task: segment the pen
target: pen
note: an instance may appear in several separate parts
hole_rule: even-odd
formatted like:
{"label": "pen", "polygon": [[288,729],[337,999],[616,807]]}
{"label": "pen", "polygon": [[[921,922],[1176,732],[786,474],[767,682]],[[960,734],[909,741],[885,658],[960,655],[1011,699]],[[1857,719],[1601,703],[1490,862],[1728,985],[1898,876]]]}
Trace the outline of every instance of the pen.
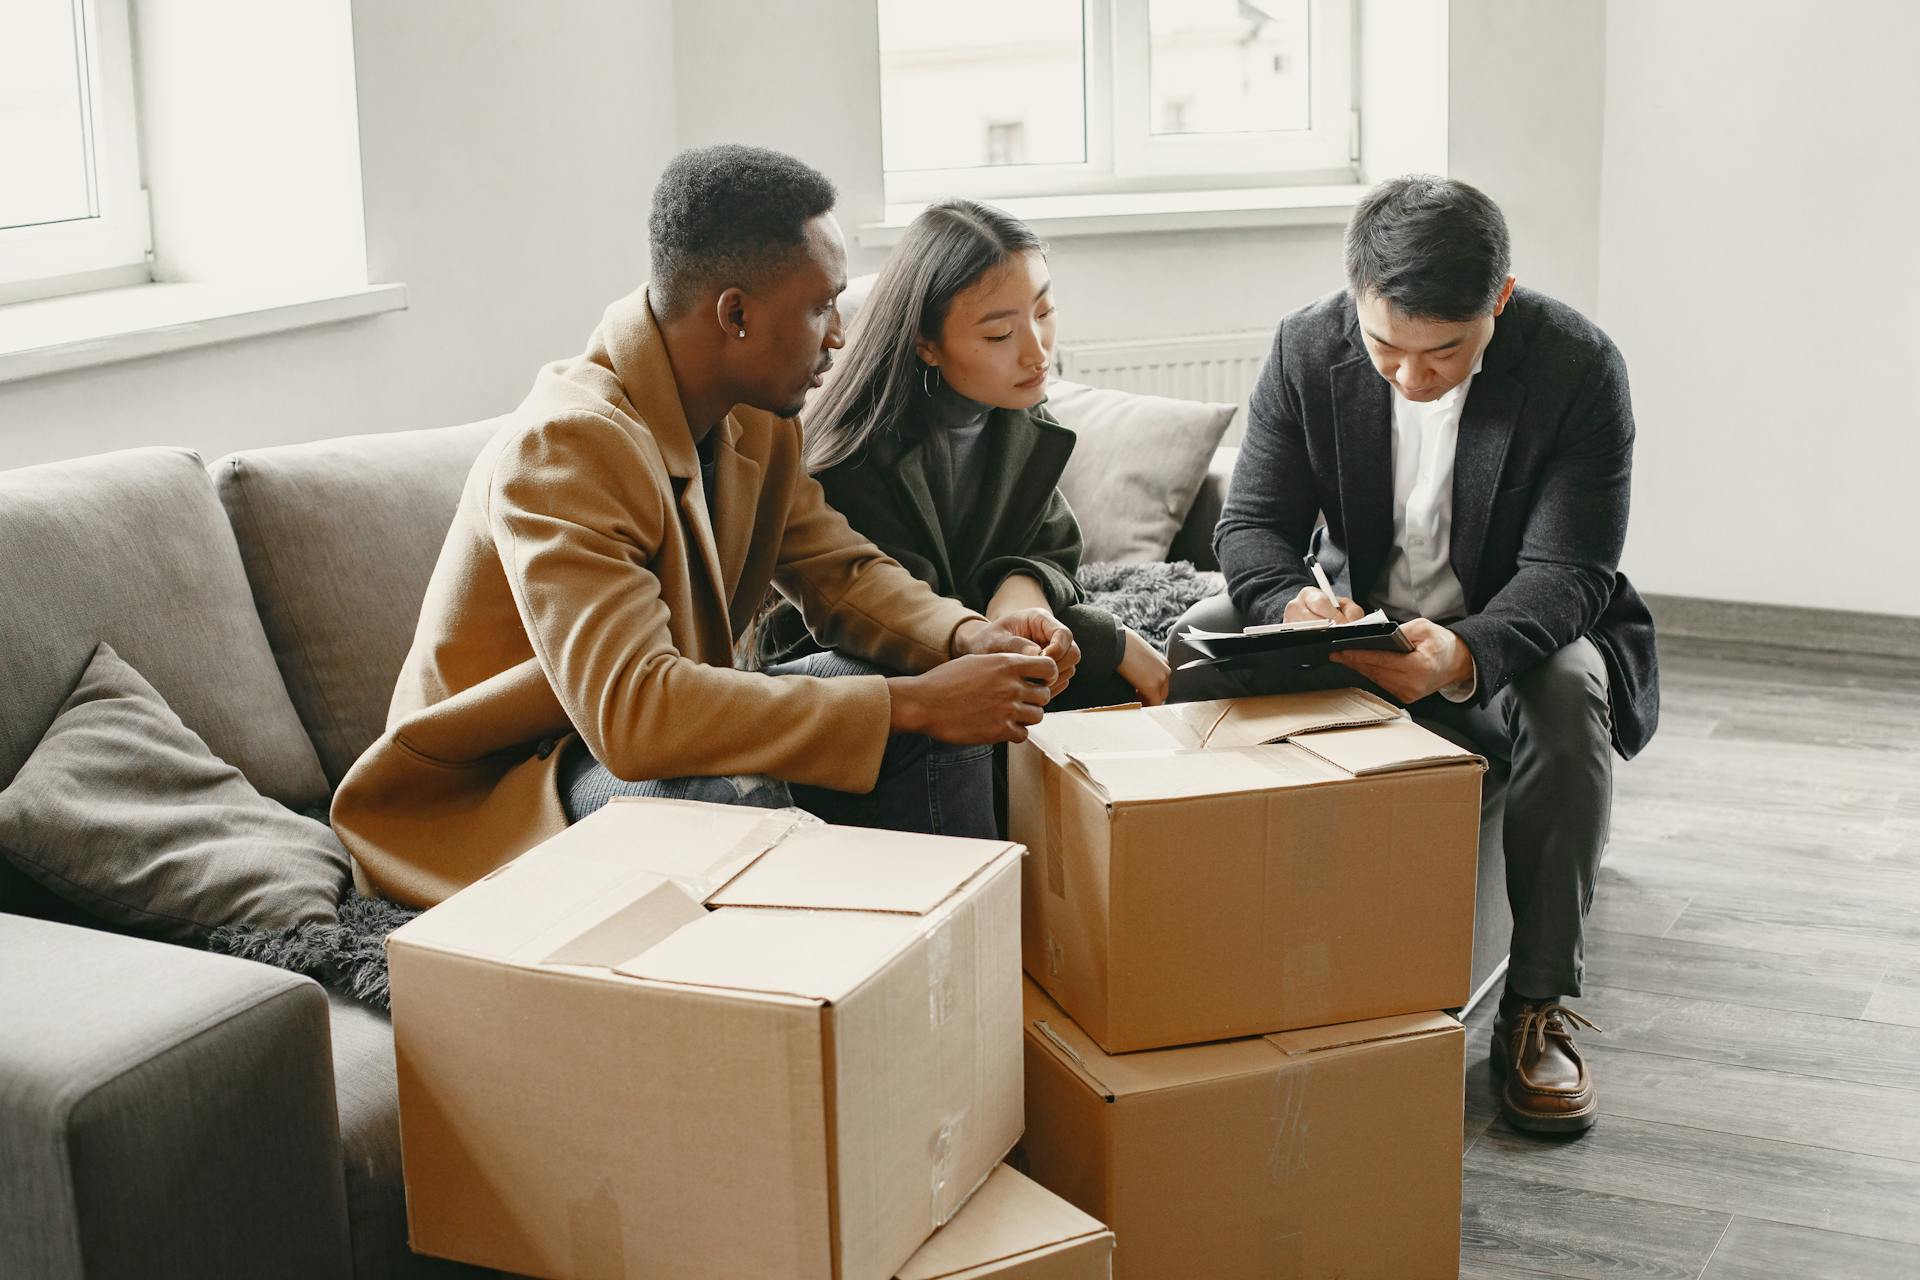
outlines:
{"label": "pen", "polygon": [[1308,553],[1304,558],[1305,563],[1312,573],[1318,586],[1327,597],[1335,613],[1334,621],[1341,621],[1338,598],[1325,573],[1314,555]]}

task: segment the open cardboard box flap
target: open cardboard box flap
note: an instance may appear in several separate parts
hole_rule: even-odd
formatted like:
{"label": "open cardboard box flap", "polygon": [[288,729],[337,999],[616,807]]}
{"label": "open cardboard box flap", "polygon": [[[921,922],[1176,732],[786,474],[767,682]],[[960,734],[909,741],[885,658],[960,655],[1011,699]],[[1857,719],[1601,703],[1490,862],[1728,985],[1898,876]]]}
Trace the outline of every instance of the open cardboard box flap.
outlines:
{"label": "open cardboard box flap", "polygon": [[797,827],[789,837],[763,852],[706,900],[711,907],[776,907],[923,915],[933,910],[1013,846],[1003,841],[958,839],[863,828],[831,827],[816,824]]}
{"label": "open cardboard box flap", "polygon": [[1352,775],[1315,755],[1303,752],[1288,742],[1227,749],[1203,750],[1108,752],[1068,755],[1067,760],[1112,804],[1223,795],[1344,780]]}
{"label": "open cardboard box flap", "polygon": [[[769,811],[683,801],[623,797],[400,928],[391,940],[527,965],[568,964],[614,969],[632,976],[687,982],[697,963],[706,974],[735,973],[745,988],[830,1000],[847,989],[844,974],[894,948],[913,931],[909,922],[932,912],[1017,845],[825,826],[800,810]],[[827,920],[715,921],[720,914],[804,915],[804,911],[746,912],[736,908],[786,908],[834,912]],[[719,938],[727,938],[741,953],[729,962]],[[895,927],[849,916],[892,916]],[[796,945],[782,961],[773,958],[782,946]],[[734,986],[710,977],[701,985]]]}
{"label": "open cardboard box flap", "polygon": [[1179,714],[1187,731],[1196,735],[1195,746],[1205,749],[1227,749],[1275,742],[1322,730],[1375,724],[1407,718],[1404,710],[1372,694],[1358,689],[1337,689],[1173,705],[1154,710]]}
{"label": "open cardboard box flap", "polygon": [[629,977],[689,985],[790,996],[833,1003],[844,999],[926,926],[916,917],[888,914],[724,909],[706,913],[639,952],[609,966]]}
{"label": "open cardboard box flap", "polygon": [[1273,742],[1321,729],[1373,724],[1406,717],[1404,710],[1360,689],[1335,689],[1226,700],[1199,701],[1151,707],[1129,706],[1048,717],[1030,731],[1032,740],[1056,760],[1102,752],[1220,750]]}
{"label": "open cardboard box flap", "polygon": [[[1080,717],[1079,712],[1049,718],[1054,721],[1081,721],[1054,731],[1051,742],[1039,744],[1059,762],[1075,770],[1110,803],[1121,804],[1308,786],[1409,769],[1461,764],[1486,765],[1481,758],[1400,714],[1342,727],[1326,727],[1321,716],[1275,707],[1236,717],[1237,703],[1192,703],[1175,709],[1205,707],[1230,733],[1213,732],[1208,746],[1115,747],[1110,744],[1136,741],[1141,735],[1117,716]],[[1386,707],[1385,703],[1357,691],[1338,691]],[[1315,699],[1318,710],[1330,706],[1317,695],[1298,695]],[[1275,728],[1286,730],[1277,740],[1267,736]],[[1111,735],[1102,726],[1119,724]],[[1315,728],[1297,728],[1310,721]]]}
{"label": "open cardboard box flap", "polygon": [[1292,740],[1294,745],[1332,764],[1354,777],[1439,765],[1472,763],[1484,769],[1485,761],[1476,754],[1407,719],[1361,728],[1334,729],[1301,736]]}
{"label": "open cardboard box flap", "polygon": [[993,1263],[1018,1258],[1062,1243],[1106,1234],[1106,1227],[1097,1220],[1004,1164],[997,1166],[958,1214],[930,1238],[896,1274],[896,1280],[938,1280]]}

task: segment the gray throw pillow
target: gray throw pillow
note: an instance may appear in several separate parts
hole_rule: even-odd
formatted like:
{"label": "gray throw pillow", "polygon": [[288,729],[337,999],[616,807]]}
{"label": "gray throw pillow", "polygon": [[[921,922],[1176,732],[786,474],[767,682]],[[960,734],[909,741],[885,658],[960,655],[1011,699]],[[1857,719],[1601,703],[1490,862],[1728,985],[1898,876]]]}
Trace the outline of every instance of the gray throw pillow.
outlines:
{"label": "gray throw pillow", "polygon": [[1059,486],[1081,525],[1085,562],[1146,563],[1165,560],[1206,476],[1213,456],[1238,407],[1089,387],[1059,379],[1049,383],[1047,409],[1079,439]]}
{"label": "gray throw pillow", "polygon": [[223,923],[282,928],[307,922],[332,924],[350,879],[349,857],[330,829],[260,795],[237,769],[216,757],[143,678],[107,645],[100,644],[72,694],[10,785],[0,792],[0,855],[47,888],[109,922],[167,940],[197,943]]}

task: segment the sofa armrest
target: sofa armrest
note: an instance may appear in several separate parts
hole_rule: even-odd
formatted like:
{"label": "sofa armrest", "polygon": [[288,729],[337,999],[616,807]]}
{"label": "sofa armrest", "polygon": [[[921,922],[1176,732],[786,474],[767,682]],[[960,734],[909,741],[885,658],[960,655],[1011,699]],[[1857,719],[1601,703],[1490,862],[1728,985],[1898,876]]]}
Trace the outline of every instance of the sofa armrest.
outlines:
{"label": "sofa armrest", "polygon": [[1188,561],[1203,570],[1218,570],[1218,565],[1212,546],[1213,534],[1225,501],[1228,485],[1237,456],[1237,448],[1216,449],[1204,479],[1182,527],[1175,536],[1168,553],[1169,561]]}
{"label": "sofa armrest", "polygon": [[0,1274],[57,1277],[92,1275],[193,1276],[217,1275],[347,1276],[351,1268],[330,1049],[328,1003],[313,981],[250,962],[84,928],[0,913],[0,1228]]}

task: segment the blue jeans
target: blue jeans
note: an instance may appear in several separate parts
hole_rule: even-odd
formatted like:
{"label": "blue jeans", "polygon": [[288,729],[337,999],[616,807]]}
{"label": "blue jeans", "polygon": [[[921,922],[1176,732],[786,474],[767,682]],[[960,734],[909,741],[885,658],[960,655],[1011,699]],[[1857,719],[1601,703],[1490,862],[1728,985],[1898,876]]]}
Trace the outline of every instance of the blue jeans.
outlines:
{"label": "blue jeans", "polygon": [[[645,796],[775,808],[798,806],[831,823],[956,836],[995,838],[991,745],[953,746],[916,734],[893,734],[885,748],[875,788],[865,795],[790,783],[762,775],[692,776],[632,781],[617,779],[578,742],[572,743],[558,770],[557,781],[562,806],[570,823],[584,818],[617,796]],[[828,650],[768,669],[767,674],[825,677],[890,674],[872,664]]]}

